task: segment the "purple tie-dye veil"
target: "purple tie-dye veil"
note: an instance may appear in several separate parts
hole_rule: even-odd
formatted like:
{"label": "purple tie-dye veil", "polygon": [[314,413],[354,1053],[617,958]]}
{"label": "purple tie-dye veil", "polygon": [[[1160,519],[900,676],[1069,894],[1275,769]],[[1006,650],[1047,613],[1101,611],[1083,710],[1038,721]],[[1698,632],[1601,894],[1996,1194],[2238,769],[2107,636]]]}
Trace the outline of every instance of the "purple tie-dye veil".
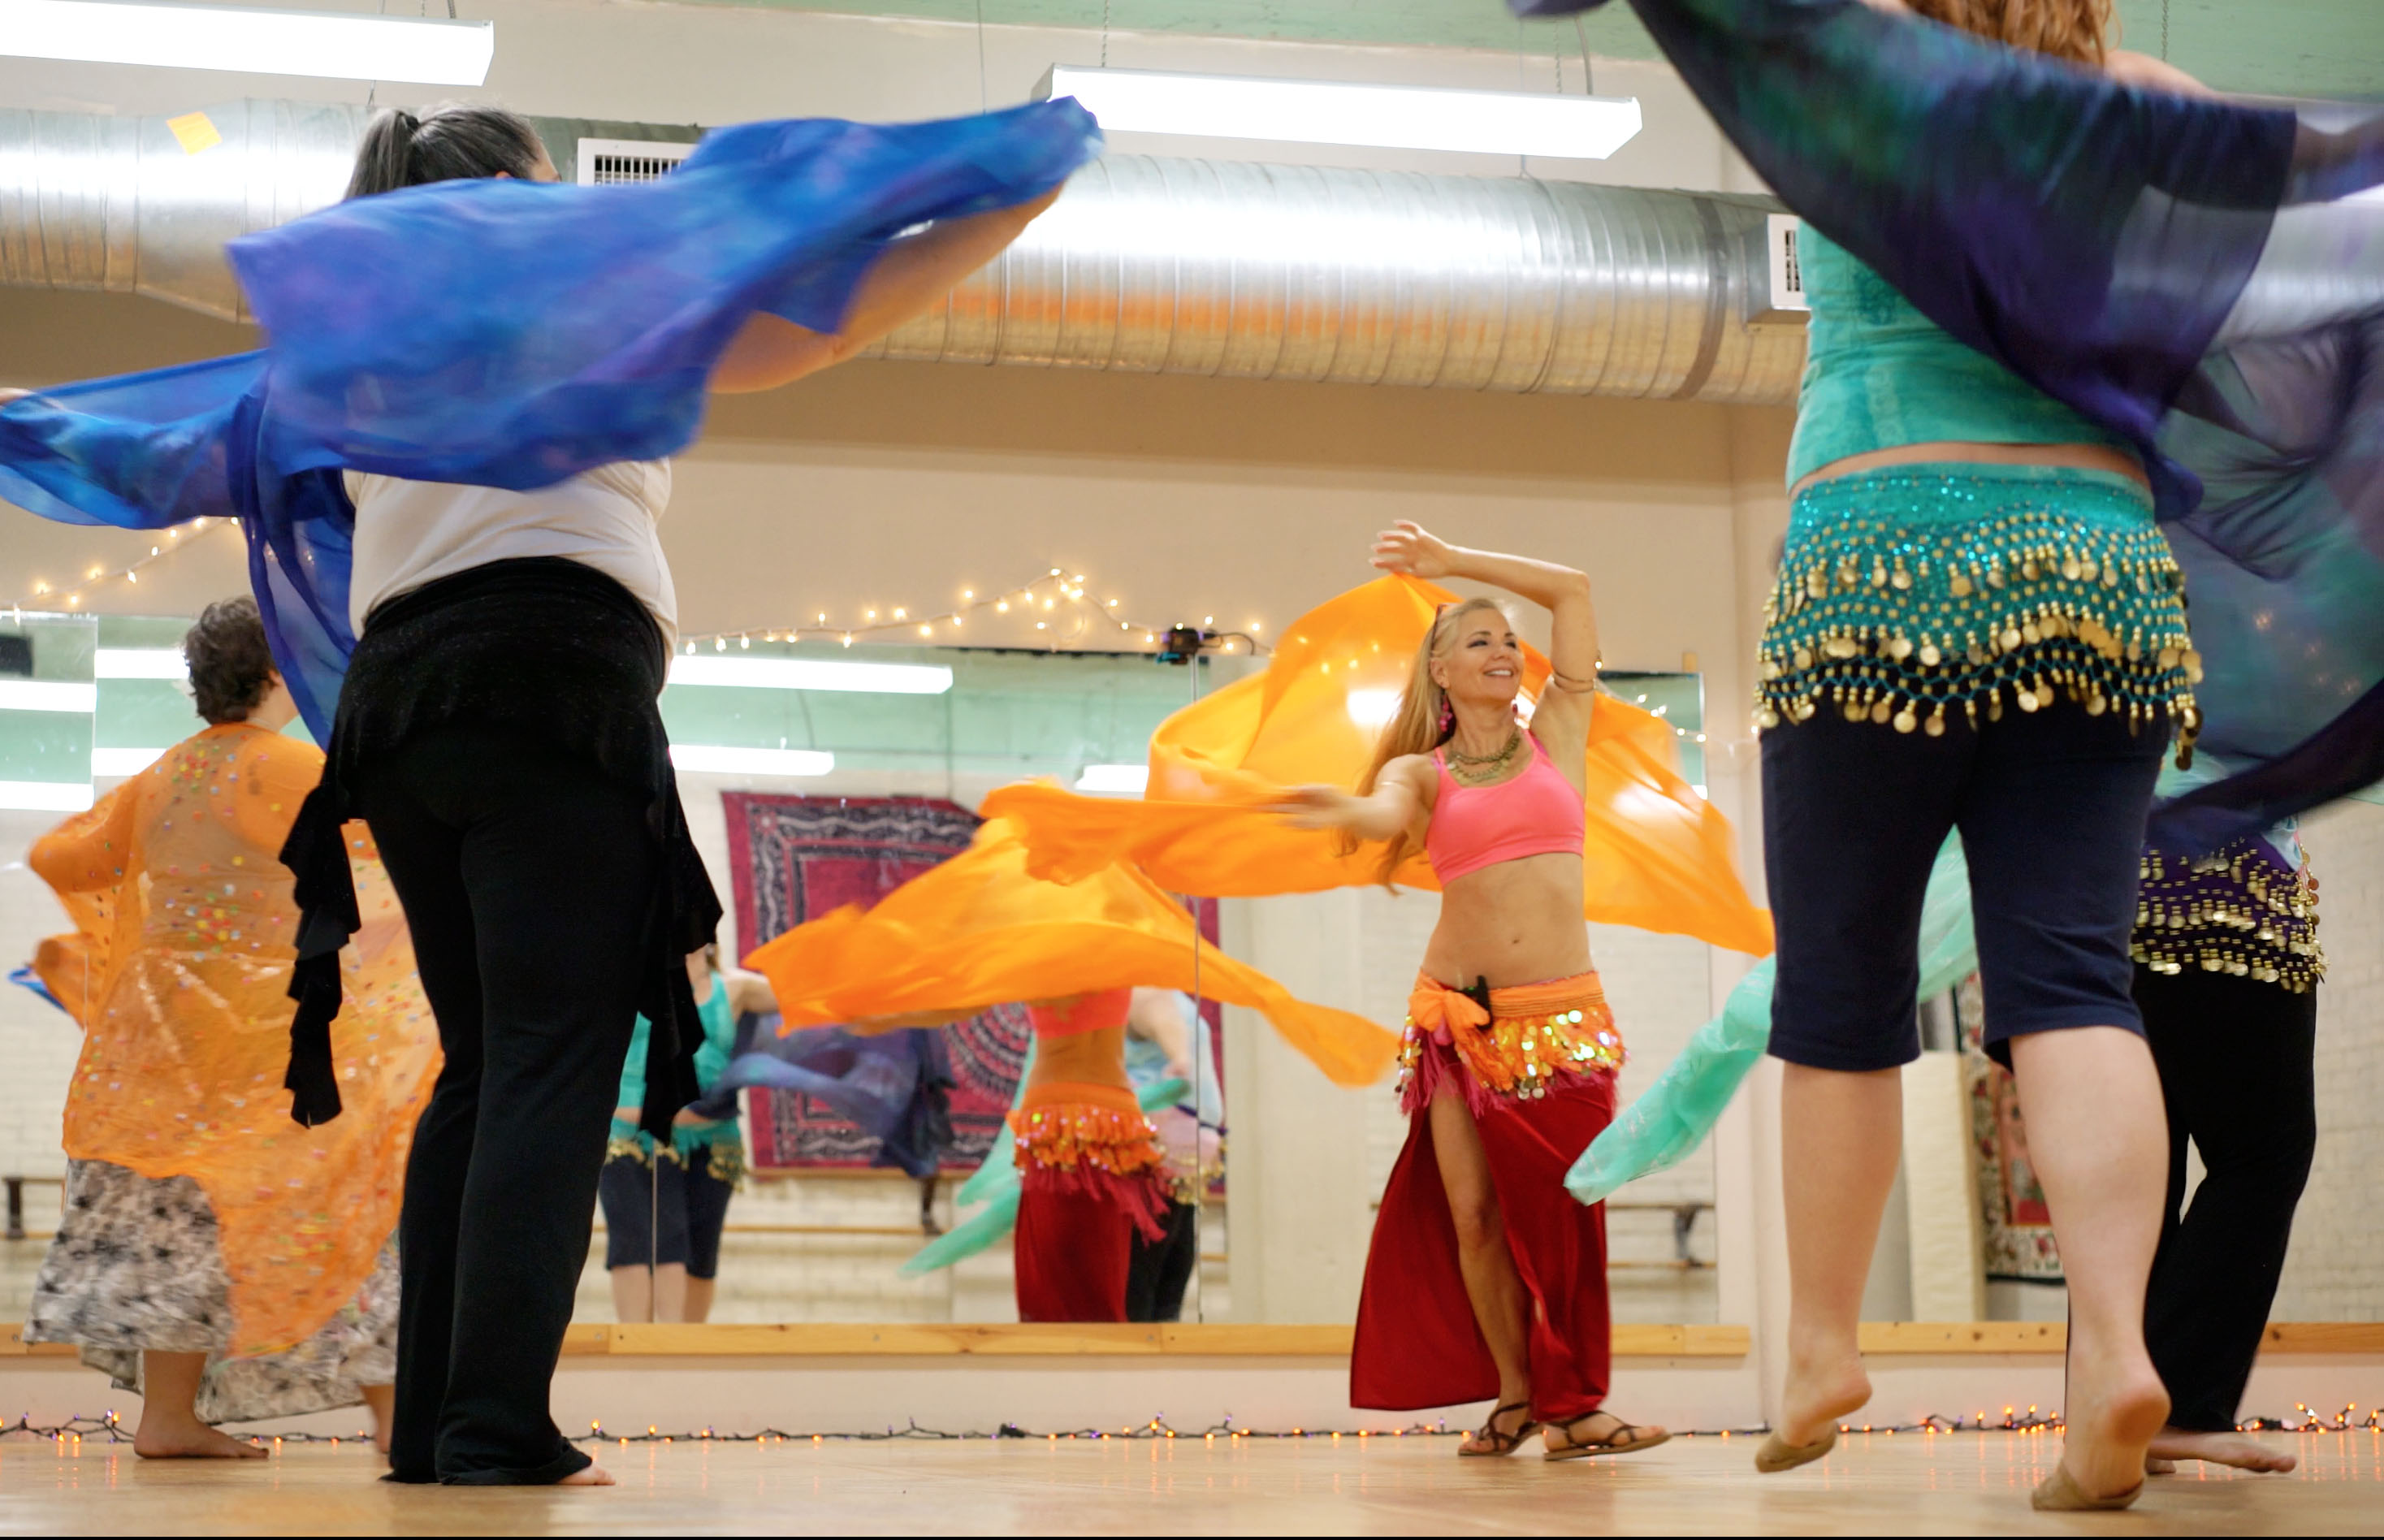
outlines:
{"label": "purple tie-dye veil", "polygon": [[[2082,69],[1854,0],[1629,0],[1633,7],[1735,145],[1791,208],[1863,260],[1953,335],[2142,448],[2165,525],[2185,572],[2195,642],[2204,660],[2203,748],[2237,773],[2156,813],[2165,835],[2203,845],[2253,831],[2384,778],[2384,204],[2334,201],[2384,180],[2384,116],[2346,110],[2335,118],[2129,89]],[[1607,0],[1513,0],[1519,13],[1552,15],[1596,8]]]}
{"label": "purple tie-dye veil", "polygon": [[0,409],[0,498],[62,521],[154,529],[204,515],[240,518],[269,638],[310,729],[326,739],[353,637],[347,610],[354,513],[340,484],[341,469],[528,491],[612,461],[668,456],[698,435],[710,368],[750,314],[765,310],[821,331],[837,329],[861,275],[888,240],[919,223],[1019,203],[1059,184],[1100,146],[1092,118],[1065,99],[965,119],[889,127],[822,120],[751,124],[715,131],[674,175],[651,184],[589,188],[500,180],[442,183],[342,204],[230,244],[230,260],[271,342],[266,352],[51,390]]}

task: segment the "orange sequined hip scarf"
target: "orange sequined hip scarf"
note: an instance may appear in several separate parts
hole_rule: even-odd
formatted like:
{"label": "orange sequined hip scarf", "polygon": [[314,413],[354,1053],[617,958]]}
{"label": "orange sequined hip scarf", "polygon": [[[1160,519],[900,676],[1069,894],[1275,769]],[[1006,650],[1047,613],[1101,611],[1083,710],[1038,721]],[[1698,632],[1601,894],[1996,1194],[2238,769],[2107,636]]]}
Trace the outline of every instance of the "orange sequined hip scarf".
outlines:
{"label": "orange sequined hip scarf", "polygon": [[1170,1185],[1164,1157],[1156,1131],[1132,1090],[1092,1083],[1051,1082],[1030,1087],[1008,1118],[1024,1193],[1042,1191],[1100,1196],[1121,1206],[1146,1237],[1155,1241],[1164,1234],[1161,1220]]}
{"label": "orange sequined hip scarf", "polygon": [[1443,1076],[1459,1074],[1470,1106],[1478,1113],[1544,1097],[1550,1092],[1620,1070],[1627,1054],[1595,971],[1564,978],[1485,990],[1466,991],[1421,974],[1410,995],[1400,1053],[1399,1104],[1410,1114],[1428,1105]]}

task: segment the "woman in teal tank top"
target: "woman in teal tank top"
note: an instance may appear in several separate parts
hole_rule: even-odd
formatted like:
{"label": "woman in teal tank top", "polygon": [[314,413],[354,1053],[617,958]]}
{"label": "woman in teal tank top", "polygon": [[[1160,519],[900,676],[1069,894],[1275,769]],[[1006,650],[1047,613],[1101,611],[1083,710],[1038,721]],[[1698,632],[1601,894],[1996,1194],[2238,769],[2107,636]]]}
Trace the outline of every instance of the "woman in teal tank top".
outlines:
{"label": "woman in teal tank top", "polygon": [[[1767,872],[1779,942],[1769,1052],[1784,1061],[1782,1126],[1791,1280],[1790,1373],[1759,1469],[1779,1472],[1819,1458],[1870,1391],[1856,1341],[1861,1299],[1902,1137],[1900,1066],[1920,1051],[1913,1007],[1923,893],[1939,847],[1958,828],[1968,855],[1990,1050],[2017,1074],[2034,1161],[2050,1199],[2071,1305],[2068,1431],[2061,1468],[2035,1495],[2040,1508],[2120,1507],[2133,1499],[2169,1403],[2143,1344],[2145,1285],[2159,1231],[2167,1160],[2160,1087],[2129,987],[2138,855],[2161,758],[2173,737],[2190,759],[2197,674],[2179,578],[2132,451],[1928,321],[1894,288],[1809,227],[1797,251],[1812,323],[1791,463],[1792,515],[1763,639],[1759,696]],[[2164,67],[2104,52],[2108,0],[1917,1],[1912,7],[1938,19],[2173,90],[2192,86]]]}
{"label": "woman in teal tank top", "polygon": [[776,1011],[766,979],[740,970],[722,970],[716,944],[689,956],[689,972],[704,1035],[694,1060],[702,1096],[677,1113],[670,1144],[662,1147],[638,1125],[645,1097],[650,1023],[639,1017],[626,1059],[599,1190],[607,1227],[607,1263],[619,1321],[702,1322],[708,1318],[715,1289],[719,1248],[728,1203],[745,1171],[745,1152],[735,1088],[717,1088],[738,1049],[739,1024]]}

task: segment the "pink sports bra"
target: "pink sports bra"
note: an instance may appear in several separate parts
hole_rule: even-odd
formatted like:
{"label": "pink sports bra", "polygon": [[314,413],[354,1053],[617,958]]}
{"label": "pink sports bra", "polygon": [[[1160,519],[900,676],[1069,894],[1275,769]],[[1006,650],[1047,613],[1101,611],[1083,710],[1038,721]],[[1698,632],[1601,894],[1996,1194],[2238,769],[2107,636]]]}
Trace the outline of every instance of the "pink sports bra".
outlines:
{"label": "pink sports bra", "polygon": [[1434,752],[1440,781],[1425,842],[1426,857],[1444,885],[1492,864],[1545,853],[1583,853],[1585,814],[1582,798],[1566,780],[1533,737],[1532,765],[1511,780],[1486,787],[1464,787],[1448,773],[1443,750]]}

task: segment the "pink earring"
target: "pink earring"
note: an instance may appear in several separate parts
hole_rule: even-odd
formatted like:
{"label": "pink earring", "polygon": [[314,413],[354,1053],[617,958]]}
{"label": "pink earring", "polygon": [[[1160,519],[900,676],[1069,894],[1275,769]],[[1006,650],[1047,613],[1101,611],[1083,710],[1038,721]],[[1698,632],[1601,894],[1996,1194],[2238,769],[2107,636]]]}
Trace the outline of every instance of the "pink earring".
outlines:
{"label": "pink earring", "polygon": [[1448,699],[1444,695],[1440,707],[1438,718],[1438,731],[1445,737],[1453,730],[1454,720],[1453,708]]}

